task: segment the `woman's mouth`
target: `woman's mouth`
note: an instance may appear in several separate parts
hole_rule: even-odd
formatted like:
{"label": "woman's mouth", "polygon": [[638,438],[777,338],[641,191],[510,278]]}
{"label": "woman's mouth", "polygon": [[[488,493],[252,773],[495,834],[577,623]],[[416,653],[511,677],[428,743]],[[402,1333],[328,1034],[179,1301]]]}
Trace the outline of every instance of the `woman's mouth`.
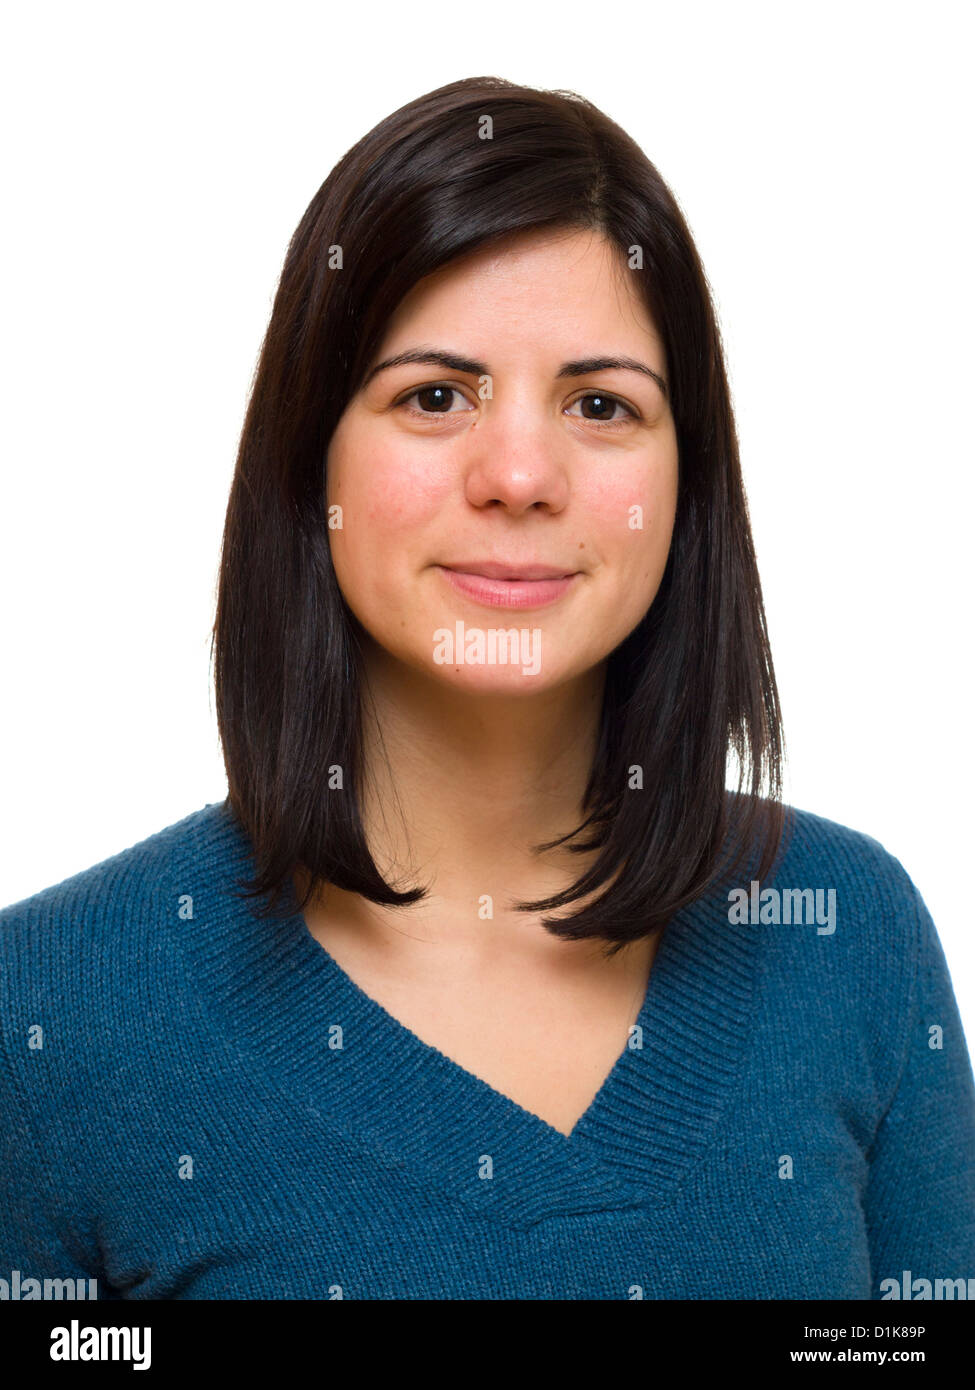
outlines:
{"label": "woman's mouth", "polygon": [[460,566],[436,566],[455,590],[474,601],[490,607],[517,609],[532,609],[550,605],[566,594],[579,576],[578,572],[560,572],[555,568],[536,565],[511,566],[484,563],[470,569]]}

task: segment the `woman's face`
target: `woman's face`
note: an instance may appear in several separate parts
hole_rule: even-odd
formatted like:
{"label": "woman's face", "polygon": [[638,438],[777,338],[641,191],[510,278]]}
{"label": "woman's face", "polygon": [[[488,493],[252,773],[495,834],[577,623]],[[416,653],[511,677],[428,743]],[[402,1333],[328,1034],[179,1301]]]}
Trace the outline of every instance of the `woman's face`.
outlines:
{"label": "woman's face", "polygon": [[[667,560],[676,508],[679,452],[667,394],[653,377],[668,378],[663,346],[622,255],[595,231],[525,233],[458,261],[421,281],[397,308],[366,383],[343,412],[327,453],[327,504],[342,523],[328,533],[337,579],[349,607],[386,657],[467,692],[527,694],[592,672],[640,621],[657,592]],[[431,360],[376,368],[392,357],[421,352]],[[596,360],[623,357],[648,369],[598,365]],[[571,579],[532,579],[531,566]]]}

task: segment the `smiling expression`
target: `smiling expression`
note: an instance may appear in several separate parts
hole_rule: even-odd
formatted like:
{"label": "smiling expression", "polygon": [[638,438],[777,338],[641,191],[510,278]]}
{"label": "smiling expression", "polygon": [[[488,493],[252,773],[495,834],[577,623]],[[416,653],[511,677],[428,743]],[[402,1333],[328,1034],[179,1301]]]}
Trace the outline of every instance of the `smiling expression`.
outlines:
{"label": "smiling expression", "polygon": [[[595,230],[543,230],[514,236],[452,263],[417,284],[396,309],[364,385],[347,406],[331,439],[327,461],[327,505],[341,508],[341,528],[328,531],[334,567],[345,600],[369,636],[388,657],[466,691],[525,693],[575,678],[602,662],[639,622],[655,597],[666,565],[676,509],[679,447],[668,398],[666,353],[634,278],[619,250]],[[525,675],[521,665],[436,664],[434,634],[462,622],[469,628],[539,628],[543,656],[538,674]]]}

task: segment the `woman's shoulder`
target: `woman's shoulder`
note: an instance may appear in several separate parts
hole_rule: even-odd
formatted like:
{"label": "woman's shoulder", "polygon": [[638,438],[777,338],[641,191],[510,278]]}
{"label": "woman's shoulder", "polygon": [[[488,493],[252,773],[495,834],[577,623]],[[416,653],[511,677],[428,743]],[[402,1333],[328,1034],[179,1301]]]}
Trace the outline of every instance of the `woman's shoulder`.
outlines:
{"label": "woman's shoulder", "polygon": [[[126,950],[137,954],[158,945],[160,929],[180,918],[180,869],[195,846],[202,847],[224,803],[211,803],[99,861],[0,909],[0,980],[13,981],[34,962],[55,973],[61,963],[76,972],[80,958],[94,957],[103,975],[108,964],[119,965]],[[54,973],[48,979],[49,987],[57,983]]]}
{"label": "woman's shoulder", "polygon": [[786,879],[805,889],[834,891],[838,908],[841,893],[847,909],[864,919],[913,919],[919,897],[917,887],[901,860],[873,834],[801,807],[787,805],[779,857],[773,871],[773,881],[781,888],[787,887]]}
{"label": "woman's shoulder", "polygon": [[[771,926],[809,926],[813,935],[832,946],[834,958],[847,957],[842,967],[854,975],[867,972],[892,984],[894,977],[910,976],[927,927],[933,930],[922,895],[904,864],[876,835],[802,807],[786,804],[784,828],[778,856],[770,874],[759,882],[739,883],[736,897],[739,919]],[[747,889],[747,904],[740,889]]]}
{"label": "woman's shoulder", "polygon": [[[149,1134],[157,1106],[167,1125],[181,1103],[178,1091],[203,1017],[187,979],[180,935],[195,924],[182,913],[186,894],[208,892],[217,862],[213,832],[222,803],[214,803],[142,838],[109,856],[0,910],[0,1128],[8,1142],[0,1147],[0,1191],[30,1192],[55,1173],[57,1185],[44,1197],[70,1226],[76,1214],[110,1202],[120,1167],[133,1162],[142,1134]],[[78,1241],[97,1261],[96,1218],[86,1215]],[[43,1174],[33,1151],[38,1141],[44,1150]]]}
{"label": "woman's shoulder", "polygon": [[824,1016],[823,1037],[863,1035],[865,1052],[874,1058],[881,1092],[887,1092],[905,1048],[923,964],[932,963],[946,976],[944,958],[935,927],[919,890],[901,860],[873,834],[802,808],[788,805],[780,856],[771,874],[759,882],[741,883],[729,891],[729,920],[761,934],[766,987],[779,998],[787,994],[794,1017]]}

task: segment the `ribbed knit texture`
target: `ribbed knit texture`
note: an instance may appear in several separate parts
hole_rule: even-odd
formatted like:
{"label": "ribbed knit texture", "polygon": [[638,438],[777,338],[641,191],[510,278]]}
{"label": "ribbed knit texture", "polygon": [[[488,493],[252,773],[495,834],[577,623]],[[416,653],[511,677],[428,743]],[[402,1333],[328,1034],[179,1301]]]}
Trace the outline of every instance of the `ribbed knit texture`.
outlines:
{"label": "ribbed knit texture", "polygon": [[253,867],[250,845],[224,802],[211,804],[121,853],[0,913],[0,1280],[57,1279],[97,1279],[99,1298],[612,1299],[879,1299],[883,1280],[975,1279],[975,1084],[944,955],[930,915],[903,867],[875,839],[800,810],[778,872],[761,887],[836,890],[835,932],[819,932],[815,923],[731,925],[726,893],[700,899],[665,928],[636,1031],[569,1138],[421,1040],[360,989],[313,937],[296,909],[285,922],[262,921],[234,887]]}

